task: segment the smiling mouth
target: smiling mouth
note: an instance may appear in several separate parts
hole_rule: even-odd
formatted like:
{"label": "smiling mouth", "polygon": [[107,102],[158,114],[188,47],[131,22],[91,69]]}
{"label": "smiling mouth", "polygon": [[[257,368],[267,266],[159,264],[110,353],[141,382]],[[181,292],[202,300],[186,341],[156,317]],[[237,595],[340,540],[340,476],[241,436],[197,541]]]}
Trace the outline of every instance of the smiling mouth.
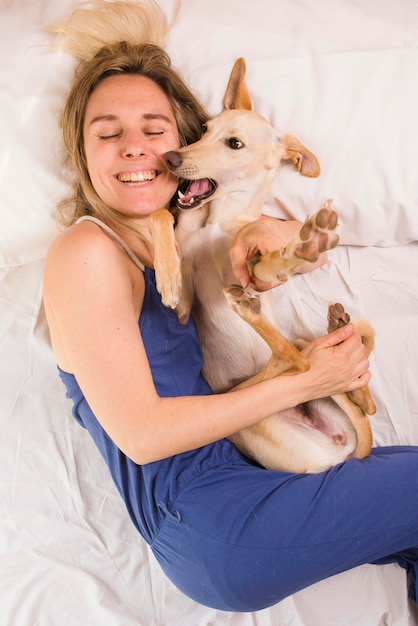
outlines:
{"label": "smiling mouth", "polygon": [[118,180],[123,183],[146,183],[151,181],[155,179],[159,174],[159,172],[155,170],[148,171],[123,172],[118,174],[117,177]]}
{"label": "smiling mouth", "polygon": [[213,195],[218,187],[216,183],[213,179],[203,178],[205,179],[193,180],[184,180],[179,186],[178,191],[177,206],[181,209],[189,209],[196,208]]}

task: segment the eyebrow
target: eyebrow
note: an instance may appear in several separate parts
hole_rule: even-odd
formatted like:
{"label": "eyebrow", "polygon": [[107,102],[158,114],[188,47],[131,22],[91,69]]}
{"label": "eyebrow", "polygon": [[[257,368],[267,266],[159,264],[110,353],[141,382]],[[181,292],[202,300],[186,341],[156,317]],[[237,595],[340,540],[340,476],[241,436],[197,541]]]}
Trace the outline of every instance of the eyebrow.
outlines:
{"label": "eyebrow", "polygon": [[[172,122],[168,117],[162,114],[147,113],[142,116],[144,120],[148,121],[159,120],[163,121],[167,123],[171,124]],[[98,122],[105,121],[118,121],[118,116],[111,114],[106,114],[104,115],[100,115],[93,118],[89,123],[89,127]]]}

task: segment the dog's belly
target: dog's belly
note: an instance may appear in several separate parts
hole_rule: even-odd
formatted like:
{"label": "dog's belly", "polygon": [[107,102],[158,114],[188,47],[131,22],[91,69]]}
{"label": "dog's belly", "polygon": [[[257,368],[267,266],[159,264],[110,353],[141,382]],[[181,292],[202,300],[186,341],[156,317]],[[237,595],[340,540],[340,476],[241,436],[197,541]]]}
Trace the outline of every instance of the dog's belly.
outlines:
{"label": "dog's belly", "polygon": [[284,411],[280,413],[280,419],[285,420],[296,425],[303,425],[316,430],[322,433],[337,445],[347,445],[349,440],[355,440],[355,431],[345,412],[330,398],[325,398],[317,400],[311,401],[304,404]]}
{"label": "dog's belly", "polygon": [[345,413],[330,399],[322,399],[284,411],[277,415],[269,417],[248,428],[242,430],[230,437],[233,443],[245,454],[265,467],[270,469],[300,473],[325,471],[331,467],[346,460],[352,456],[357,443],[357,437],[352,424]]}

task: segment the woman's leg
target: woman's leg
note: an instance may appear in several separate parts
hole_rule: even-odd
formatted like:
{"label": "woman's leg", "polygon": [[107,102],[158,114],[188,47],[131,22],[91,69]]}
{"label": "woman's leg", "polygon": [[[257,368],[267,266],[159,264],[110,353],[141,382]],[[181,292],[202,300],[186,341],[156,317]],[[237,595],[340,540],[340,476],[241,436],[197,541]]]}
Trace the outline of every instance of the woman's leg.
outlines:
{"label": "woman's leg", "polygon": [[224,610],[253,611],[267,607],[317,581],[362,564],[396,561],[408,570],[414,582],[418,559],[418,447],[391,447],[374,449],[370,457],[363,460],[351,460],[324,473],[307,475],[295,475],[264,470],[245,463],[224,465],[202,473],[167,508],[173,515],[168,515],[152,547],[157,558],[170,579],[182,590],[198,602]]}

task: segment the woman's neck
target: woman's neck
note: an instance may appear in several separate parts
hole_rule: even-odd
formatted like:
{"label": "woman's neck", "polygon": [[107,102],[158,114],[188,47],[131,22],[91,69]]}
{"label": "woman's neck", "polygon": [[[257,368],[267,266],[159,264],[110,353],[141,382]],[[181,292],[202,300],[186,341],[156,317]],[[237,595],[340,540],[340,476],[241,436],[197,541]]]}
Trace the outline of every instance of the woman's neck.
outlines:
{"label": "woman's neck", "polygon": [[151,234],[149,217],[147,216],[137,219],[133,218],[111,219],[96,213],[93,216],[102,221],[109,227],[117,233],[143,264],[145,266],[152,268],[154,267],[154,248]]}

